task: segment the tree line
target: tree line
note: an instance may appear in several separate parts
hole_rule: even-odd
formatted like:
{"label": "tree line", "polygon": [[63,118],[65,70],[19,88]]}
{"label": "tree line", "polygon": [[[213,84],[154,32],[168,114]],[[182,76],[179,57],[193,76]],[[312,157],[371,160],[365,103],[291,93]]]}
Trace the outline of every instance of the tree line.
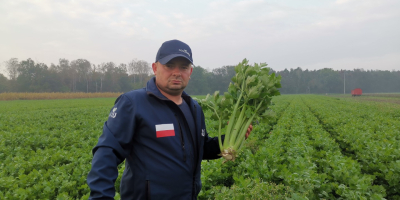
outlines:
{"label": "tree line", "polygon": [[344,94],[342,93],[350,94],[352,89],[361,88],[366,93],[389,93],[400,92],[400,71],[366,70],[361,69],[347,70],[335,70],[328,68],[317,70],[303,70],[299,67],[295,69],[285,70],[276,73],[282,76],[281,85],[282,83],[281,93],[286,94],[318,94],[335,93]]}
{"label": "tree line", "polygon": [[[12,58],[5,62],[8,78],[0,73],[0,92],[86,92],[90,93],[99,92],[126,92],[135,89],[145,87],[146,83],[153,75],[150,63],[142,60],[134,59],[127,63],[122,63],[118,65],[113,62],[107,62],[96,65],[85,59],[79,59],[70,61],[64,58],[59,59],[59,63],[48,66],[43,63],[35,63],[31,58],[19,61],[17,58]],[[377,93],[400,92],[400,71],[362,70],[364,69],[344,70],[335,70],[328,68],[317,70],[303,70],[299,67],[295,69],[287,69],[280,71],[270,71],[282,76],[282,87],[280,90],[282,94],[301,94],[350,93],[352,89],[360,88],[367,93]],[[226,91],[230,82],[232,77],[235,75],[234,66],[223,66],[210,71],[200,66],[195,66],[191,76],[190,83],[185,90],[188,93],[194,95],[203,95],[219,90],[221,93]]]}
{"label": "tree line", "polygon": [[36,63],[31,59],[19,61],[15,58],[6,61],[6,69],[10,78],[6,80],[4,75],[0,75],[0,92],[118,92],[127,91],[133,87],[142,87],[143,80],[147,79],[150,72],[149,64],[141,60],[133,60],[127,64],[122,63],[117,65],[113,62],[107,62],[96,65],[91,63],[85,59],[79,59],[70,61],[66,59],[60,59],[57,65],[52,63],[49,67],[43,63]]}
{"label": "tree line", "polygon": [[[30,58],[20,61],[16,58],[10,58],[5,64],[8,77],[0,73],[0,92],[85,92],[89,93],[102,92],[124,92],[145,87],[148,80],[153,77],[151,65],[146,61],[134,59],[128,63],[122,63],[118,65],[113,62],[107,62],[96,65],[85,59],[78,59],[70,61],[62,57],[57,64],[52,64],[49,66],[43,63],[37,63]],[[189,85],[185,90],[190,94],[206,94],[216,90],[225,91],[234,73],[234,66],[225,66],[220,68],[214,69],[210,72],[199,66],[195,66],[193,72]]]}

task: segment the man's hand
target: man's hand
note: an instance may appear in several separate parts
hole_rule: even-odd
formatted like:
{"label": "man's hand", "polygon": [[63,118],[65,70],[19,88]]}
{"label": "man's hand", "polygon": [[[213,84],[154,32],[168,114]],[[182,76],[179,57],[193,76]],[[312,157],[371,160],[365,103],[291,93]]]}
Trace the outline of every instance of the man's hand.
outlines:
{"label": "man's hand", "polygon": [[250,124],[248,128],[246,133],[245,138],[246,140],[248,138],[253,128],[254,127]]}

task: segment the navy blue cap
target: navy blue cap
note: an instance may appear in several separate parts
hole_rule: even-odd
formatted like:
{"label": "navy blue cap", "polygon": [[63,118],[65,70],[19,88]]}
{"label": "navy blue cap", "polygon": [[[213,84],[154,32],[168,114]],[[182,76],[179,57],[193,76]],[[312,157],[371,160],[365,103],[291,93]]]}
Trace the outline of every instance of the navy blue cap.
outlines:
{"label": "navy blue cap", "polygon": [[155,62],[160,62],[160,63],[165,65],[167,63],[172,59],[178,57],[183,57],[185,58],[193,64],[192,53],[190,47],[185,43],[181,41],[177,40],[171,40],[163,43],[162,45],[159,49],[157,53],[156,60]]}

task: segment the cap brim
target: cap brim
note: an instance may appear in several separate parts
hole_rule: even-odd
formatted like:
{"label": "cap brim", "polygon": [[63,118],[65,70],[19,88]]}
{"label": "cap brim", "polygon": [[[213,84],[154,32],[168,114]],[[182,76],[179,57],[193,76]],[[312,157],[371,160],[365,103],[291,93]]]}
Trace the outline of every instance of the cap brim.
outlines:
{"label": "cap brim", "polygon": [[169,55],[165,57],[158,60],[158,62],[159,62],[164,65],[174,58],[178,57],[182,57],[187,59],[192,65],[193,63],[189,57],[181,54],[172,54],[170,55]]}

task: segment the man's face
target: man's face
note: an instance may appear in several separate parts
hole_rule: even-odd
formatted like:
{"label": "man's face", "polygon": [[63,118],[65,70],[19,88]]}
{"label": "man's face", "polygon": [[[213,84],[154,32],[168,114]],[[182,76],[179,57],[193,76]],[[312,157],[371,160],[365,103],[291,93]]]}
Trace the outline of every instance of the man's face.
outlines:
{"label": "man's face", "polygon": [[151,65],[156,76],[156,85],[161,91],[166,93],[170,95],[176,96],[181,95],[184,89],[187,85],[189,81],[193,69],[190,62],[186,59],[182,57],[178,57],[171,60],[166,64],[164,65],[158,62]]}

